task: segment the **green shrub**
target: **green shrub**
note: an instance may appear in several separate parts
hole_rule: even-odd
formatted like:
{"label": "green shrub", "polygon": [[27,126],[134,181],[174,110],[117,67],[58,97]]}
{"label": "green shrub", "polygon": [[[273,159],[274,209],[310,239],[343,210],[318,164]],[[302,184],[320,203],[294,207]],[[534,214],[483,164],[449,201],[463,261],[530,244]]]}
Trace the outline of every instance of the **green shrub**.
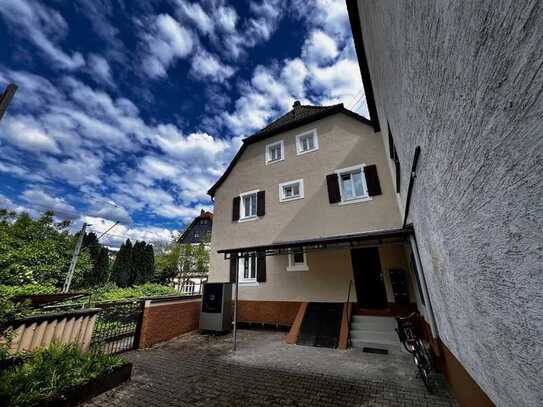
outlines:
{"label": "green shrub", "polygon": [[176,290],[172,287],[153,283],[148,283],[137,286],[125,288],[119,288],[114,284],[110,283],[106,285],[89,291],[91,294],[91,300],[96,302],[101,301],[117,301],[131,299],[135,299],[143,297],[169,295],[176,294]]}
{"label": "green shrub", "polygon": [[9,406],[35,406],[44,401],[52,399],[64,394],[69,389],[87,382],[97,377],[112,371],[113,369],[126,363],[125,359],[117,356],[99,356],[82,352],[74,345],[53,344],[47,348],[37,351],[23,365],[8,369],[0,375],[0,400],[7,401]]}

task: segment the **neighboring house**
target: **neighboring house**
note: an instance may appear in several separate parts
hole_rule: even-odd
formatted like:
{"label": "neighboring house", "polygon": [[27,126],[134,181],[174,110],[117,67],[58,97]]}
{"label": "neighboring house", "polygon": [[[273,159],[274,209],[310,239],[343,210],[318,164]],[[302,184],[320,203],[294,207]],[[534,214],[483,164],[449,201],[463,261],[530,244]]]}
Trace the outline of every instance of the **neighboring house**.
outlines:
{"label": "neighboring house", "polygon": [[375,132],[370,121],[344,108],[342,104],[324,107],[308,106],[295,102],[291,110],[262,130],[244,140],[241,148],[223,175],[208,193],[214,198],[215,212],[212,235],[210,281],[235,281],[237,272],[239,284],[238,321],[291,326],[299,312],[303,312],[306,303],[355,303],[355,313],[386,315],[399,314],[418,307],[424,312],[423,298],[417,288],[415,266],[411,248],[410,227],[403,227],[388,157],[381,134]]}
{"label": "neighboring house", "polygon": [[177,243],[193,244],[197,244],[201,243],[208,244],[210,240],[211,236],[212,227],[213,219],[213,215],[211,212],[205,211],[202,208],[200,215],[195,218],[182,234]]}
{"label": "neighboring house", "polygon": [[[372,124],[385,147],[391,173],[396,173],[397,200],[401,215],[413,225],[419,248],[423,274],[428,291],[427,303],[434,311],[433,335],[441,350],[441,367],[461,404],[467,406],[543,406],[543,28],[543,7],[540,1],[454,1],[428,2],[354,0],[347,3]],[[413,175],[412,167],[416,150],[420,156]]]}
{"label": "neighboring house", "polygon": [[[195,246],[203,243],[209,251],[209,247],[213,220],[213,213],[207,211],[201,210],[200,215],[196,217],[180,236],[178,243],[183,244],[189,244]],[[208,278],[204,276],[196,276],[185,280],[186,281],[181,281],[178,279],[174,279],[174,283],[176,287],[181,293],[189,295],[201,293],[202,285]]]}

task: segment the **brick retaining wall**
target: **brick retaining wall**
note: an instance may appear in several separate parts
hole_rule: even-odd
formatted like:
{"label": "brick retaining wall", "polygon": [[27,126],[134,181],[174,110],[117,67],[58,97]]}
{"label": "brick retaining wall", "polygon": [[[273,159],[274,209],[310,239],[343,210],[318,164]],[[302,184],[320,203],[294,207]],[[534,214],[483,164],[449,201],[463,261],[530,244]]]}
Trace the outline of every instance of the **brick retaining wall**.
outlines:
{"label": "brick retaining wall", "polygon": [[139,348],[146,348],[158,343],[169,340],[179,335],[198,329],[201,305],[201,297],[191,297],[187,298],[179,297],[174,298],[146,300],[145,305],[139,343]]}

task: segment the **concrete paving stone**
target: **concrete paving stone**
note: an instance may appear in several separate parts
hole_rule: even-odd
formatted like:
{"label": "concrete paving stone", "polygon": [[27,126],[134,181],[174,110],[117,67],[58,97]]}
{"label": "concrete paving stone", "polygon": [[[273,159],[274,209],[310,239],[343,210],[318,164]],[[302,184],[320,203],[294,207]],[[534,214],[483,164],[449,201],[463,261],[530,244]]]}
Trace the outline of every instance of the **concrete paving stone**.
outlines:
{"label": "concrete paving stone", "polygon": [[117,407],[128,406],[143,407],[168,406],[242,407],[246,406],[265,407],[275,406],[300,407],[362,407],[378,406],[395,407],[418,406],[458,406],[442,378],[437,376],[436,395],[430,395],[418,377],[411,359],[402,354],[374,355],[352,349],[345,351],[289,345],[285,344],[285,334],[280,332],[239,330],[238,352],[231,352],[232,340],[231,335],[211,337],[193,333],[185,335],[151,349],[130,352],[125,355],[134,365],[132,381],[99,396],[84,405],[84,407]]}

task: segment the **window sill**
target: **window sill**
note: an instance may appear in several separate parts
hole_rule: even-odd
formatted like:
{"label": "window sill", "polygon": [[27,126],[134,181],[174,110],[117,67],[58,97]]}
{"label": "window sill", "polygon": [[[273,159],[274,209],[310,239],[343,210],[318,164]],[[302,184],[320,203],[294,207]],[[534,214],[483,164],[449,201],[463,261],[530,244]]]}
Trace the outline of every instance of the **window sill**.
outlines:
{"label": "window sill", "polygon": [[256,287],[261,286],[259,285],[261,284],[256,281],[239,281],[238,283],[240,287]]}
{"label": "window sill", "polygon": [[288,198],[280,199],[279,203],[283,203],[299,200],[305,198],[302,196],[297,196],[299,197]]}
{"label": "window sill", "polygon": [[288,271],[295,271],[293,272],[300,271],[308,271],[309,269],[307,265],[301,265],[297,266],[289,266],[285,269]]}
{"label": "window sill", "polygon": [[373,199],[370,197],[363,197],[365,198],[360,198],[344,201],[339,202],[338,205],[340,206],[365,202],[370,201]]}
{"label": "window sill", "polygon": [[314,148],[314,149],[302,151],[297,151],[297,156],[303,155],[309,153],[314,152],[319,150],[318,148]]}
{"label": "window sill", "polygon": [[257,220],[260,218],[257,216],[250,216],[252,217],[240,218],[238,221],[238,223],[241,223],[251,221]]}
{"label": "window sill", "polygon": [[284,156],[283,158],[275,160],[271,161],[273,160],[267,161],[265,163],[266,165],[270,165],[281,162],[282,161],[284,161]]}

